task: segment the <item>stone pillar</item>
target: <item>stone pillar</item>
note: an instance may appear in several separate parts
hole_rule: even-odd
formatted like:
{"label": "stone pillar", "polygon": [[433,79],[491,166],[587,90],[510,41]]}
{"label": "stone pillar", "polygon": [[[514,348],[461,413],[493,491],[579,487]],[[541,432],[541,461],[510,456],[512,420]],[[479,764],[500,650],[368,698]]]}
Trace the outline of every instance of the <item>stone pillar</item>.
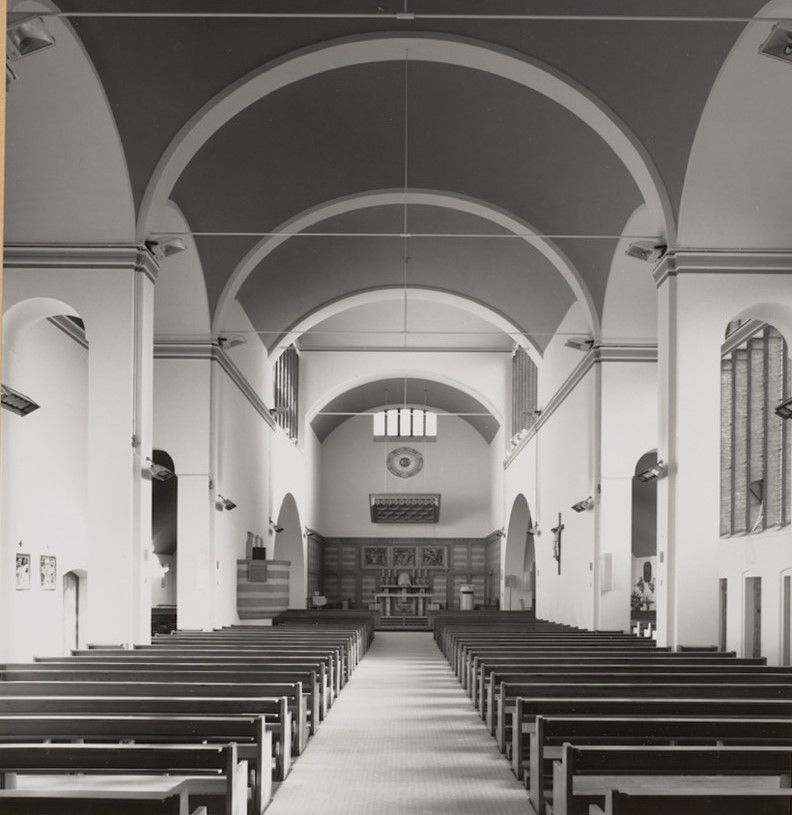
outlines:
{"label": "stone pillar", "polygon": [[729,316],[718,303],[716,280],[685,266],[683,260],[674,256],[665,258],[656,275],[658,282],[658,421],[659,425],[658,460],[668,464],[668,476],[658,481],[658,562],[657,609],[658,645],[674,647],[717,644],[719,551],[720,411],[720,350]]}
{"label": "stone pillar", "polygon": [[141,253],[137,266],[113,275],[99,275],[94,284],[96,293],[102,292],[102,305],[85,316],[89,342],[88,529],[91,559],[88,581],[89,641],[104,643],[144,643],[150,640],[151,485],[146,460],[152,453],[153,342],[153,262],[146,253]]}

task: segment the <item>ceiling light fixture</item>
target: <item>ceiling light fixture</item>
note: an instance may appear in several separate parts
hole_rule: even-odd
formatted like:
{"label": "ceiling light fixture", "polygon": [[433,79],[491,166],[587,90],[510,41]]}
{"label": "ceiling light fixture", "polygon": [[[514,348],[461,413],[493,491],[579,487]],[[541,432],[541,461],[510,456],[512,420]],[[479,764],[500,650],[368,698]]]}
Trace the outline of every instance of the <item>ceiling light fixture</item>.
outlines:
{"label": "ceiling light fixture", "polygon": [[56,39],[46,30],[42,17],[27,17],[12,25],[10,24],[7,32],[8,50],[8,58],[13,62],[31,54],[38,52],[54,45]]}
{"label": "ceiling light fixture", "polygon": [[641,472],[636,474],[636,478],[643,483],[646,483],[666,476],[668,472],[668,466],[662,461],[658,461],[657,463],[652,465]]}
{"label": "ceiling light fixture", "polygon": [[594,507],[594,498],[590,496],[585,499],[574,504],[570,507],[576,512],[580,513],[585,511],[590,510]]}
{"label": "ceiling light fixture", "polygon": [[160,260],[170,257],[186,250],[186,244],[181,238],[175,237],[170,238],[162,238],[145,241],[145,247],[155,259]]}
{"label": "ceiling light fixture", "polygon": [[21,416],[25,416],[41,407],[31,399],[23,394],[3,384],[1,401],[2,407]]}
{"label": "ceiling light fixture", "polygon": [[769,35],[759,48],[759,53],[788,62],[792,63],[792,24],[779,22],[772,29]]}
{"label": "ceiling light fixture", "polygon": [[667,245],[645,240],[631,242],[625,252],[627,256],[644,261],[654,263],[661,259],[667,253]]}

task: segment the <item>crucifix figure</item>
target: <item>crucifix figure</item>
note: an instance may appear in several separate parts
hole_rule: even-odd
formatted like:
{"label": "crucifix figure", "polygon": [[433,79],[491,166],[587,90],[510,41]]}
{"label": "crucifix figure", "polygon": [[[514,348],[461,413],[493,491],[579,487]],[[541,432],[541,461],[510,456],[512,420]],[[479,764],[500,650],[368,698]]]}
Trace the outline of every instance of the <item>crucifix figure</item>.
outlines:
{"label": "crucifix figure", "polygon": [[551,529],[553,536],[553,557],[557,560],[558,568],[558,574],[561,575],[561,534],[564,528],[562,521],[561,514],[559,511],[558,518],[558,522],[557,526]]}

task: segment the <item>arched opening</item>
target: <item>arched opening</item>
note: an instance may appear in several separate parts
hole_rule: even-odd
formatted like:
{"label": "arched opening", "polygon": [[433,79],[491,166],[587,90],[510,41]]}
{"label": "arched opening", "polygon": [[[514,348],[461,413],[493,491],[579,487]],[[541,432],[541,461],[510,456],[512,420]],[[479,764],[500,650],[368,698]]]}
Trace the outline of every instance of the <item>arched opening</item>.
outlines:
{"label": "arched opening", "polygon": [[653,450],[646,453],[638,460],[632,481],[632,514],[631,575],[631,615],[634,622],[639,619],[645,622],[653,623],[656,618],[657,526],[657,483],[656,478],[645,479],[638,476],[658,464],[657,452]]}
{"label": "arched opening", "polygon": [[273,560],[289,561],[289,608],[305,608],[307,601],[307,573],[305,561],[303,531],[298,509],[294,498],[290,493],[284,497],[278,516],[275,530],[274,551]]}
{"label": "arched opening", "polygon": [[88,505],[88,385],[89,343],[84,322],[69,304],[52,298],[30,298],[12,305],[3,316],[3,384],[24,395],[39,407],[31,411],[2,410],[1,476],[3,485],[2,548],[4,561],[13,563],[18,554],[28,562],[31,584],[15,585],[15,575],[4,572],[0,603],[3,621],[3,657],[15,661],[30,659],[35,654],[57,653],[74,646],[76,625],[72,615],[67,639],[63,627],[63,564],[86,563],[89,558],[87,533]]}
{"label": "arched opening", "polygon": [[[178,558],[178,479],[175,475],[163,478],[152,477],[152,543],[151,566],[151,633],[169,633],[176,628],[176,619]],[[167,469],[171,473],[175,473],[175,466],[172,458],[165,451],[154,449],[151,456],[154,464]]]}
{"label": "arched opening", "polygon": [[87,574],[81,570],[72,570],[63,575],[62,584],[63,588],[62,605],[63,637],[63,653],[68,656],[72,651],[80,648],[83,642],[81,626],[85,604],[85,592],[87,580]]}
{"label": "arched opening", "polygon": [[524,496],[519,495],[513,505],[506,536],[506,547],[504,561],[504,594],[502,607],[506,610],[515,610],[534,611],[536,607],[536,563],[534,537],[532,531],[533,525],[528,504]]}

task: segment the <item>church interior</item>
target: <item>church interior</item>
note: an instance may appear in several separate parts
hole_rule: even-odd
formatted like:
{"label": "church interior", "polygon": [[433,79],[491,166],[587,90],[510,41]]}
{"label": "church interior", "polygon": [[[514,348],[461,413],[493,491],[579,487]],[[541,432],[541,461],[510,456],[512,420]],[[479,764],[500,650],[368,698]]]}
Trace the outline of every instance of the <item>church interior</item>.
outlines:
{"label": "church interior", "polygon": [[[521,711],[531,710],[526,664],[505,656],[566,641],[569,660],[598,662],[593,648],[640,649],[648,677],[675,667],[726,672],[695,697],[719,745],[757,750],[746,729],[733,739],[721,726],[730,682],[738,699],[729,715],[766,717],[762,750],[787,763],[792,749],[791,230],[792,0],[420,0],[7,0],[0,444],[0,650],[2,679],[33,684],[23,665],[104,655],[130,682],[156,667],[133,657],[179,647],[195,672],[217,647],[249,696],[288,698],[288,707],[261,712],[273,752],[274,814],[335,810],[327,790],[337,788],[345,815],[371,812],[382,732],[411,768],[410,725],[376,706],[421,693],[436,702],[456,693],[478,728],[454,783],[414,787],[415,810],[398,796],[378,811],[406,813],[587,812],[582,800],[565,800],[554,768],[552,798],[521,740]],[[631,810],[614,790],[592,804],[600,812],[790,812],[790,794],[739,782],[726,798]],[[515,789],[484,794],[476,787],[479,762],[497,744],[509,759],[494,767]],[[433,756],[454,755],[453,716],[432,709]],[[329,768],[324,730],[340,755],[359,747],[361,766]],[[272,791],[259,765],[246,808],[262,811]],[[293,687],[290,660],[304,693],[252,693],[261,681]],[[5,715],[21,713],[9,700],[0,714],[0,772],[4,772]],[[318,724],[350,715],[355,738]],[[98,685],[100,659],[79,678]],[[540,673],[550,689],[562,659]]]}

